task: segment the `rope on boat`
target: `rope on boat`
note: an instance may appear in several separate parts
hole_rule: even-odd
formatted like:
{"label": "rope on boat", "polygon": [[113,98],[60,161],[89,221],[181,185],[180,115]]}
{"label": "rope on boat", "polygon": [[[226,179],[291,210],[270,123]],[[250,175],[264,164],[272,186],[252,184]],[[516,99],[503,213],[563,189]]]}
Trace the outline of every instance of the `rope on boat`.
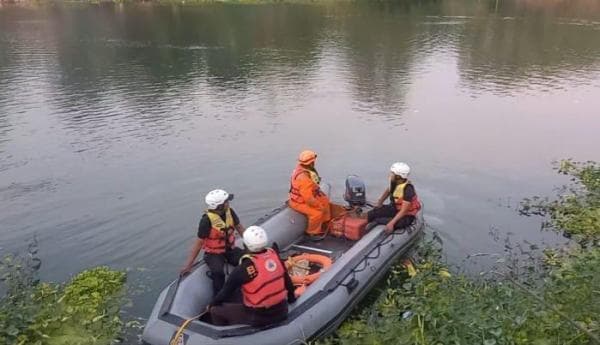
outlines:
{"label": "rope on boat", "polygon": [[189,319],[185,320],[181,326],[178,329],[175,335],[169,343],[169,345],[179,345],[180,343],[179,341],[188,325],[194,320],[198,319],[208,312],[208,309],[201,313]]}

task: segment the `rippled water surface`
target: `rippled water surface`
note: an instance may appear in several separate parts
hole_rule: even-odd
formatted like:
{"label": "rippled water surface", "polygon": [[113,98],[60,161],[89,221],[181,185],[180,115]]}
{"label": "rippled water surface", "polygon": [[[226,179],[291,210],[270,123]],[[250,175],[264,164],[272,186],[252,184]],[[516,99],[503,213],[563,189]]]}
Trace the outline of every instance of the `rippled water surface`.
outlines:
{"label": "rippled water surface", "polygon": [[441,235],[449,261],[460,266],[468,254],[502,252],[502,245],[489,232],[512,233],[515,240],[553,243],[560,239],[539,231],[540,219],[519,217],[515,209],[522,197],[553,194],[553,187],[565,182],[550,169],[552,160],[566,158],[600,160],[600,5],[594,1],[449,1],[421,1],[394,3],[349,3],[254,5],[209,4],[200,6],[112,5],[73,7],[0,7],[0,253],[19,251],[37,233],[45,279],[62,280],[87,266],[102,265],[148,269],[132,275],[151,287],[139,297],[136,313],[146,315],[161,288],[175,277],[196,231],[205,192],[219,186],[237,194],[233,205],[247,225],[286,199],[288,179],[299,150],[309,147],[319,152],[318,171],[334,186],[334,196],[341,195],[345,175],[356,172],[366,180],[371,200],[384,188],[389,164],[400,159],[412,165],[414,182],[425,204],[428,224]]}

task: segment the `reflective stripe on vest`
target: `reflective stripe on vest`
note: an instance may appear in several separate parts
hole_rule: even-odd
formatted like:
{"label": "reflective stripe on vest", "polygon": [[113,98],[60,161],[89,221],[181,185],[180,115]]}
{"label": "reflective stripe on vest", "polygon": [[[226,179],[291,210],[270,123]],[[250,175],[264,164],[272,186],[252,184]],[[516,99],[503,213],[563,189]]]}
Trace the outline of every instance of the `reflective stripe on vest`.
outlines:
{"label": "reflective stripe on vest", "polygon": [[203,247],[206,253],[217,254],[225,253],[226,247],[229,246],[230,248],[234,246],[234,233],[233,235],[234,221],[230,209],[227,209],[225,213],[225,223],[218,214],[209,210],[205,212],[211,224],[209,235],[204,241]]}
{"label": "reflective stripe on vest", "polygon": [[321,180],[317,172],[309,169],[303,168],[302,166],[298,165],[293,172],[291,178],[289,194],[289,198],[294,202],[299,203],[305,203],[304,199],[301,195],[298,187],[297,186],[297,179],[300,175],[307,172],[309,176],[316,186],[315,190],[313,192],[314,195],[317,195],[319,190],[319,184]]}
{"label": "reflective stripe on vest", "polygon": [[243,302],[245,306],[253,308],[268,308],[276,305],[287,299],[287,293],[284,276],[285,270],[281,263],[277,253],[269,247],[265,252],[257,254],[253,254],[245,256],[250,258],[256,270],[256,276],[249,282],[242,286]]}
{"label": "reflective stripe on vest", "polygon": [[[403,203],[406,202],[403,198],[404,196],[404,191],[407,185],[412,184],[408,181],[401,184],[397,184],[391,194],[391,202],[395,205],[397,210],[401,209]],[[406,215],[410,215],[415,216],[421,208],[421,204],[415,190],[415,194],[410,202],[410,207],[406,214]]]}

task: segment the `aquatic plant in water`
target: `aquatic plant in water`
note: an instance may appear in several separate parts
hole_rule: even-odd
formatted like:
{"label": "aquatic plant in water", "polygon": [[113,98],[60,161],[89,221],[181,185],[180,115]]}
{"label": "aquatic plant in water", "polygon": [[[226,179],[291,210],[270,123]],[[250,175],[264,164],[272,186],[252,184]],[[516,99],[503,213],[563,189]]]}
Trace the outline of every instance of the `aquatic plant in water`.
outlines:
{"label": "aquatic plant in water", "polygon": [[119,315],[123,296],[123,289],[126,279],[125,273],[104,267],[98,267],[84,271],[78,274],[66,284],[39,282],[35,276],[39,265],[30,253],[25,256],[6,256],[0,265],[2,276],[2,288],[0,289],[4,294],[0,300],[0,344],[39,345],[64,345],[109,344],[119,335],[123,326]]}
{"label": "aquatic plant in water", "polygon": [[567,236],[573,236],[575,240],[585,245],[597,245],[600,240],[600,165],[595,162],[576,162],[572,160],[565,160],[555,163],[555,169],[561,174],[568,175],[571,179],[571,184],[560,189],[557,196],[553,201],[548,198],[535,197],[526,199],[521,203],[520,212],[524,215],[537,215],[547,217],[543,225],[544,228],[562,232]]}

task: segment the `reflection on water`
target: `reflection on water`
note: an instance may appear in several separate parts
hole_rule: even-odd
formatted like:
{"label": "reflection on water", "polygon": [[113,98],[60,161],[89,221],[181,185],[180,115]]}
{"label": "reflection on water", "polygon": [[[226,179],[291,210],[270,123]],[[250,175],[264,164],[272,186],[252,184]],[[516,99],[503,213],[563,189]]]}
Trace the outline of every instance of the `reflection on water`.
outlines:
{"label": "reflection on water", "polygon": [[[465,38],[460,42],[459,55],[460,70],[465,84],[500,93],[517,94],[529,89],[544,90],[559,88],[567,88],[574,84],[594,82],[597,78],[600,47],[597,43],[600,32],[600,24],[581,27],[580,25],[566,26],[564,21],[546,17],[533,18],[513,17],[476,19],[465,26],[461,35]],[[571,83],[564,83],[565,79]]]}
{"label": "reflection on water", "polygon": [[[487,234],[491,225],[531,241],[557,241],[551,234],[537,233],[537,220],[519,218],[513,209],[522,197],[548,192],[560,181],[549,169],[549,161],[566,157],[598,160],[600,65],[600,9],[595,1],[479,1],[428,1],[408,2],[247,5],[210,4],[199,6],[125,5],[0,7],[0,251],[21,246],[37,232],[47,276],[57,280],[90,265],[108,264],[120,267],[149,266],[156,287],[145,298],[151,301],[160,287],[172,278],[183,259],[202,209],[203,194],[216,186],[236,192],[235,206],[247,225],[283,200],[296,153],[307,146],[319,151],[319,171],[333,184],[336,198],[348,173],[358,173],[367,181],[372,199],[385,187],[386,169],[392,161],[407,160],[413,167],[415,184],[425,203],[428,223],[444,238],[449,259],[458,265],[468,253],[502,250]],[[140,314],[146,313],[150,303],[142,303]]]}

